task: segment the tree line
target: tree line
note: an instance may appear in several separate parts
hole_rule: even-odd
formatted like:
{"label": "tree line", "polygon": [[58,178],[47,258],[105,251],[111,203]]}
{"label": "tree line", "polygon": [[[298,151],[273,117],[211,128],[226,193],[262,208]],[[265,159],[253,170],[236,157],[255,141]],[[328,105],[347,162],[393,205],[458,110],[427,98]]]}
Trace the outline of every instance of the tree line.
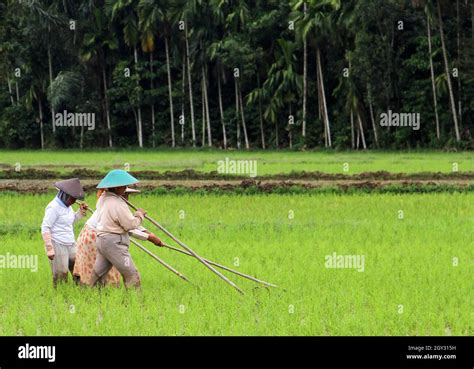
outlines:
{"label": "tree line", "polygon": [[[8,0],[0,3],[0,147],[16,148],[105,147],[212,147],[245,149],[256,148],[374,148],[391,149],[425,147],[473,148],[474,72],[474,0],[367,0],[353,1],[331,0],[87,0]],[[404,115],[419,114],[420,128],[380,126],[380,116],[388,112]],[[57,118],[67,112],[94,114],[94,129],[73,124],[64,127],[57,124]]]}

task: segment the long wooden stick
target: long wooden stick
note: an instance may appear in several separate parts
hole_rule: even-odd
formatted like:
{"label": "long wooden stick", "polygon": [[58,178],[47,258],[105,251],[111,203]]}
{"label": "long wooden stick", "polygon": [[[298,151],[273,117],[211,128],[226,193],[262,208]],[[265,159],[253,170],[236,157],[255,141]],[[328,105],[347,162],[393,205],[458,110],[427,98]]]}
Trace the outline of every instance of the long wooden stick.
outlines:
{"label": "long wooden stick", "polygon": [[[274,284],[260,280],[256,278],[251,276],[232,269],[223,265],[219,264],[208,259],[203,258],[208,264],[212,265],[240,276],[242,277],[253,281],[267,286],[278,288],[278,286]],[[182,253],[189,256],[194,256],[186,251],[185,251],[163,243],[163,247]]]}
{"label": "long wooden stick", "polygon": [[171,271],[179,277],[187,282],[189,282],[189,281],[185,276],[168,264],[162,260],[143,246],[136,241],[130,238],[130,242],[131,242],[140,249],[146,253],[157,261],[166,268]]}
{"label": "long wooden stick", "polygon": [[[130,241],[136,246],[153,258],[166,268],[171,271],[179,277],[188,282],[190,281],[181,273],[165,262],[147,249],[136,241],[130,237]],[[89,207],[86,209],[93,214],[95,212]],[[78,202],[78,204],[82,204],[82,202]]]}
{"label": "long wooden stick", "polygon": [[[205,260],[177,238],[162,226],[156,221],[146,214],[145,217],[148,220],[167,235],[169,237],[191,254],[209,269],[230,285],[240,293],[243,294],[245,293],[234,283],[210,265]],[[135,210],[138,209],[126,199],[122,195],[122,198],[129,206]]]}

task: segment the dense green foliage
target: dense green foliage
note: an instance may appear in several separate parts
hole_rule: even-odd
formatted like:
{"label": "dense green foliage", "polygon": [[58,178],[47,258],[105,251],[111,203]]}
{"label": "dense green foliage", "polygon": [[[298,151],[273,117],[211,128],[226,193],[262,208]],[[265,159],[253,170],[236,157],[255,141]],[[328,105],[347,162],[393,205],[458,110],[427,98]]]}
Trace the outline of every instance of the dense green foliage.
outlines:
{"label": "dense green foliage", "polygon": [[[329,0],[288,1],[266,0],[81,0],[8,0],[0,3],[0,147],[10,148],[128,146],[209,146],[241,148],[280,147],[392,148],[457,146],[463,148],[472,147],[474,97],[474,1],[414,0],[373,0],[351,1]],[[95,114],[95,130],[54,126],[52,114],[65,111]],[[388,111],[420,114],[420,130],[403,127],[380,127],[380,114]],[[431,76],[430,59],[434,63]]]}

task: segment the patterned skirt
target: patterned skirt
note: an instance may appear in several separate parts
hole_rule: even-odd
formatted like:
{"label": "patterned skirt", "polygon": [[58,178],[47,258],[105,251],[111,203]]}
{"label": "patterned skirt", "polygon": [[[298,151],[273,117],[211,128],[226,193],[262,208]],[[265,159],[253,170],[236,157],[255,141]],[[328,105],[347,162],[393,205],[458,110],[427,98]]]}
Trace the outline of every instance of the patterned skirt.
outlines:
{"label": "patterned skirt", "polygon": [[[97,252],[96,245],[97,236],[95,230],[86,224],[80,233],[76,244],[77,248],[76,257],[73,275],[80,277],[81,284],[89,285],[92,274]],[[121,276],[120,272],[113,266],[105,278],[105,284],[117,287],[120,287]]]}

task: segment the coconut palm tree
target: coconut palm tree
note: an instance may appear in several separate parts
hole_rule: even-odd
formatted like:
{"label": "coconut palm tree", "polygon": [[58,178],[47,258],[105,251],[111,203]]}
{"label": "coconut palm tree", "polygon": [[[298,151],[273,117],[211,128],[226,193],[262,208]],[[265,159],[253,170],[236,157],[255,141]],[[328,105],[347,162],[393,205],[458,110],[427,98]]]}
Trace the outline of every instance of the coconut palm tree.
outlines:
{"label": "coconut palm tree", "polygon": [[[56,1],[53,1],[49,8],[44,7],[39,1],[36,0],[32,1],[26,1],[21,3],[27,10],[27,14],[26,16],[31,18],[33,23],[37,25],[36,31],[45,35],[45,40],[47,52],[49,76],[50,87],[53,83],[53,61],[52,48],[54,35],[58,32],[61,27],[65,26],[66,22],[65,19],[53,11]],[[52,126],[53,132],[55,132],[55,126],[54,121],[55,113],[53,108],[51,108]]]}
{"label": "coconut palm tree", "polygon": [[456,141],[459,142],[461,140],[459,127],[458,118],[456,110],[456,106],[453,89],[451,77],[451,72],[450,65],[448,60],[446,43],[445,39],[444,30],[444,24],[442,14],[441,0],[437,0],[437,6],[438,24],[442,49],[443,58],[445,69],[447,81],[450,102],[450,106],[452,113],[455,131]]}
{"label": "coconut palm tree", "polygon": [[296,17],[295,21],[302,33],[303,41],[311,37],[316,48],[316,69],[319,99],[318,103],[321,108],[324,125],[326,147],[331,147],[332,143],[328,109],[327,104],[321,53],[321,42],[325,36],[327,36],[332,28],[335,21],[335,11],[339,9],[341,5],[341,0],[298,0],[293,3],[293,9],[297,10],[304,6],[307,1],[307,11],[302,15]]}
{"label": "coconut palm tree", "polygon": [[[81,45],[80,54],[80,58],[84,63],[93,65],[97,75],[97,80],[102,88],[103,108],[107,129],[107,142],[109,147],[113,148],[112,126],[109,97],[108,96],[108,83],[107,60],[111,60],[111,53],[118,48],[118,42],[116,36],[110,28],[109,24],[103,9],[93,2],[85,5],[81,9],[83,18],[90,19],[87,24]],[[81,136],[81,148],[82,146],[82,134]]]}
{"label": "coconut palm tree", "polygon": [[428,1],[425,6],[424,11],[425,9],[427,28],[427,32],[429,52],[429,60],[430,68],[431,82],[433,97],[433,103],[435,115],[436,132],[436,136],[439,142],[440,138],[440,127],[438,110],[437,97],[437,93],[435,83],[435,77],[433,61],[432,38],[431,32],[433,20],[433,11],[432,2]]}
{"label": "coconut palm tree", "polygon": [[179,30],[184,32],[184,36],[185,50],[187,73],[191,120],[192,142],[193,147],[196,147],[196,133],[195,126],[194,101],[192,81],[192,69],[191,56],[190,37],[194,29],[188,27],[191,21],[192,23],[198,12],[199,7],[203,5],[203,0],[174,0],[171,5],[172,17],[173,21],[179,25]]}
{"label": "coconut palm tree", "polygon": [[[139,10],[140,21],[139,25],[142,33],[142,48],[144,52],[150,52],[150,86],[153,90],[153,51],[155,50],[156,38],[161,35],[165,45],[166,65],[168,81],[168,90],[170,110],[170,119],[171,131],[172,147],[176,147],[175,130],[175,125],[171,74],[169,41],[171,37],[171,30],[173,26],[170,9],[170,2],[162,0],[158,2],[151,0],[141,0],[138,6]],[[153,148],[155,145],[155,114],[154,103],[151,103],[152,123]]]}
{"label": "coconut palm tree", "polygon": [[278,117],[281,111],[287,111],[291,113],[291,106],[297,102],[297,98],[301,92],[302,88],[302,79],[296,70],[296,64],[297,60],[295,54],[297,44],[283,39],[277,39],[278,47],[275,52],[275,62],[270,68],[267,79],[264,83],[261,90],[254,91],[249,97],[250,102],[255,101],[263,96],[267,101],[267,107],[265,111],[264,116],[275,124],[275,146],[279,147],[279,134]]}
{"label": "coconut palm tree", "polygon": [[112,22],[116,22],[122,26],[125,44],[133,50],[133,58],[135,66],[135,73],[137,77],[136,82],[138,94],[138,98],[136,106],[137,116],[137,132],[139,147],[143,148],[143,130],[141,104],[141,93],[138,56],[139,31],[138,22],[139,24],[138,13],[138,0],[106,0],[105,5],[105,9],[111,21]]}

